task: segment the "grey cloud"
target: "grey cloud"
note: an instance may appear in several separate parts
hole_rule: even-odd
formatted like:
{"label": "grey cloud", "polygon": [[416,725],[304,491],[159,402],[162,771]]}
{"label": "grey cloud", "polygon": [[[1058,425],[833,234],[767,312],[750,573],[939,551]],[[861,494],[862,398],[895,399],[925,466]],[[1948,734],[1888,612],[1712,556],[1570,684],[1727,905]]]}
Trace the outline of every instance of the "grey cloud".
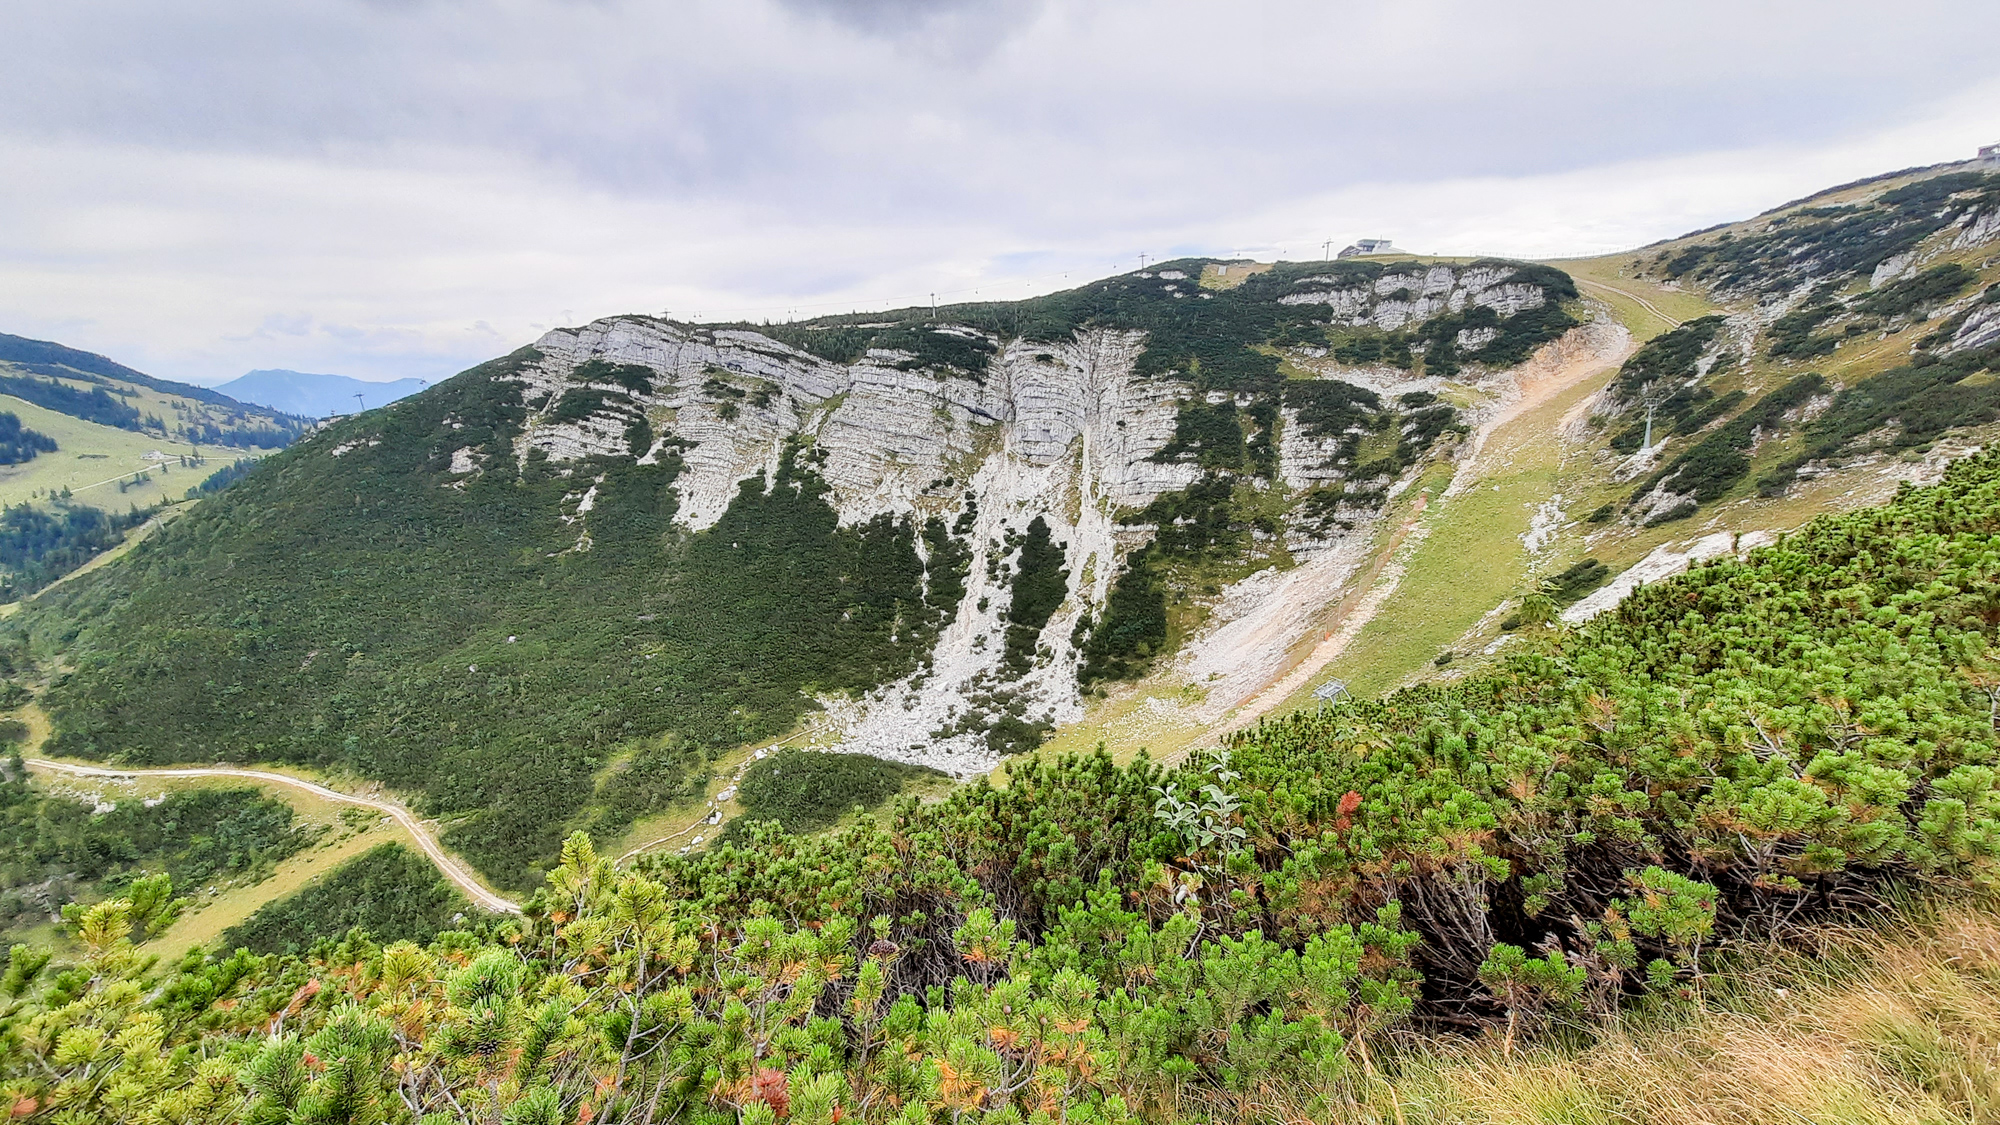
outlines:
{"label": "grey cloud", "polygon": [[[1470,171],[1506,174],[1791,134],[1807,141],[1945,93],[1981,68],[2000,10],[1930,4],[1867,32],[1873,54],[1864,64],[1845,50],[1865,9],[1823,5],[1814,21],[1780,21],[1716,3],[1683,5],[1674,24],[1561,5],[1501,11],[1491,4],[1425,4],[1438,18],[1406,27],[1368,5],[1045,5],[1027,0],[787,0],[783,4],[467,3],[310,0],[282,5],[125,3],[31,4],[0,86],[0,116],[28,134],[261,153],[330,154],[464,146],[519,152],[614,191],[686,193],[859,215],[1037,204],[1102,187],[1157,205],[1189,166],[1238,166],[1270,192],[1339,180]],[[1257,43],[1225,33],[1233,13],[1259,13],[1270,33]]]}
{"label": "grey cloud", "polygon": [[[609,184],[735,191],[782,169],[848,176],[864,156],[924,180],[924,144],[898,144],[896,119],[921,108],[958,123],[984,147],[1127,139],[1225,155],[1279,149],[1295,167],[1325,167],[1330,149],[1365,172],[1385,160],[1544,160],[1555,138],[1571,146],[1670,144],[1723,131],[1796,127],[1949,89],[1957,62],[1977,70],[1980,39],[2000,22],[1968,5],[1945,41],[1916,18],[1869,29],[1873,59],[1858,67],[1836,49],[1856,32],[1831,4],[1819,20],[1784,27],[1781,41],[1730,6],[1732,37],[1701,27],[1719,6],[1685,5],[1688,27],[1630,27],[1600,9],[1579,26],[1561,6],[1496,19],[1491,5],[1435,6],[1479,43],[1422,40],[1439,29],[1386,27],[1343,39],[1315,5],[1258,5],[1275,33],[1256,56],[1204,39],[1205,23],[1172,4],[1124,8],[1124,19],[1186,33],[1134,37],[1089,16],[1118,6],[1063,5],[1059,25],[1031,44],[1018,40],[1042,5],[1024,0],[785,0],[780,7],[702,3],[397,3],[310,0],[282,5],[192,3],[29,4],[0,93],[19,126],[41,133],[270,151],[307,151],[444,140],[523,148]],[[963,60],[873,48],[827,24],[898,41],[941,28],[1022,49],[967,69]],[[1632,31],[1661,36],[1648,50]]]}
{"label": "grey cloud", "polygon": [[1046,5],[1045,0],[776,0],[781,7],[793,13],[825,21],[891,43],[904,53],[949,66],[980,66],[1026,30]]}
{"label": "grey cloud", "polygon": [[779,0],[782,6],[793,11],[824,16],[854,28],[871,32],[896,34],[916,31],[942,18],[962,16],[972,12],[987,12],[994,19],[1017,18],[1041,5],[1033,0]]}
{"label": "grey cloud", "polygon": [[[1388,2],[1148,0],[377,0],[16,0],[8,7],[9,63],[0,74],[0,314],[114,322],[84,281],[192,277],[235,300],[203,302],[219,340],[306,307],[329,323],[379,328],[354,363],[394,362],[398,306],[423,325],[451,324],[451,352],[477,319],[516,333],[567,308],[751,306],[927,289],[1055,258],[1093,269],[1139,250],[1304,237],[1251,224],[1379,184],[1535,177],[1734,149],[1826,147],[1890,128],[1989,75],[2000,4],[1912,0],[1889,19],[1857,0],[1753,5],[1710,0],[1656,6],[1435,0]],[[328,366],[310,356],[254,366]]]}

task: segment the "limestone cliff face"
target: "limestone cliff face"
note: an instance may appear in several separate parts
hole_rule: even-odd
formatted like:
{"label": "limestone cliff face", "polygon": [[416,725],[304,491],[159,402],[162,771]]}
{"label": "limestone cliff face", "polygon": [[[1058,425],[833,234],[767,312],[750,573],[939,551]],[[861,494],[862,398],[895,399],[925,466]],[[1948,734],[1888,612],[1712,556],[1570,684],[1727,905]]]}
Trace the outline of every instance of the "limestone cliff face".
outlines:
{"label": "limestone cliff face", "polygon": [[[657,436],[642,456],[655,459],[668,442],[681,442],[680,519],[693,530],[717,521],[742,480],[773,468],[787,438],[806,436],[829,456],[821,471],[833,488],[843,523],[883,513],[936,512],[955,505],[970,474],[991,457],[1034,471],[1081,456],[1094,493],[1114,506],[1139,506],[1194,479],[1192,467],[1148,461],[1171,437],[1182,388],[1168,381],[1138,379],[1132,369],[1143,340],[1134,332],[1084,331],[1065,344],[1010,342],[981,379],[947,367],[911,368],[908,353],[873,349],[851,366],[831,363],[753,332],[697,328],[632,316],[549,333],[535,345],[545,358],[523,374],[530,417],[516,454],[539,450],[555,461],[626,452],[627,428],[643,413]],[[655,375],[647,393],[577,375],[592,360],[645,367]],[[556,420],[563,395],[579,387],[603,392],[615,401],[581,420]]]}
{"label": "limestone cliff face", "polygon": [[2000,303],[1988,303],[1968,309],[1963,320],[1947,345],[1939,350],[1944,354],[1973,350],[1988,347],[2000,342]]}
{"label": "limestone cliff face", "polygon": [[2000,241],[2000,206],[1980,211],[1967,213],[1954,224],[1955,233],[1950,245],[1953,251],[1974,248]]}
{"label": "limestone cliff face", "polygon": [[[457,483],[541,459],[575,480],[557,515],[576,535],[572,550],[588,551],[602,457],[679,458],[677,523],[692,532],[716,525],[746,480],[774,474],[789,445],[809,445],[840,522],[849,525],[879,517],[944,518],[971,556],[962,599],[917,673],[855,699],[822,698],[826,743],[967,773],[990,768],[996,757],[985,735],[995,715],[1055,724],[1080,718],[1078,624],[1102,616],[1122,563],[1155,529],[1120,520],[1201,479],[1211,455],[1190,447],[1201,411],[1254,412],[1283,398],[1274,389],[1196,389],[1198,365],[1147,368],[1148,332],[1095,326],[1010,336],[950,323],[870,325],[852,350],[818,346],[815,327],[770,333],[626,315],[547,333],[514,373],[526,415],[509,465],[493,465],[477,449],[444,450]],[[1350,496],[1338,486],[1352,467],[1356,431],[1300,426],[1295,409],[1271,407],[1267,480],[1224,485],[1269,489],[1282,509],[1315,496],[1311,517],[1285,515],[1280,535],[1264,524],[1250,534],[1262,557],[1282,565],[1332,553],[1366,531],[1392,481],[1374,477],[1368,492]],[[1399,328],[1480,304],[1506,316],[1547,303],[1545,288],[1516,278],[1517,267],[1425,267],[1389,272],[1361,286],[1309,275],[1264,298],[1294,320]],[[1039,517],[1061,547],[1067,595],[1040,633],[1029,669],[1004,661],[1013,578],[1025,530]],[[1177,269],[1116,282],[1160,302],[1235,296],[1195,289]],[[1355,376],[1389,395],[1438,382],[1383,368]],[[1460,349],[1473,353],[1492,338],[1489,330],[1459,334]],[[1396,445],[1393,410],[1379,436]],[[802,340],[843,363],[793,346]]]}
{"label": "limestone cliff face", "polygon": [[[883,514],[954,517],[973,497],[967,591],[924,672],[858,700],[823,700],[846,748],[971,772],[992,764],[978,730],[936,737],[965,713],[970,696],[1001,690],[1033,720],[1060,722],[1080,716],[1074,631],[1079,616],[1103,605],[1122,554],[1147,533],[1119,525],[1116,516],[1194,481],[1198,468],[1151,459],[1173,436],[1184,384],[1134,374],[1143,333],[1088,329],[1061,343],[987,340],[996,353],[983,375],[913,365],[910,353],[872,349],[851,365],[829,362],[754,332],[686,326],[646,317],[621,317],[548,333],[534,346],[542,358],[519,373],[529,417],[514,451],[518,460],[541,454],[557,465],[606,454],[657,459],[672,442],[681,459],[679,522],[696,531],[718,521],[743,480],[774,470],[788,440],[806,440],[826,456],[820,468],[843,524]],[[1040,516],[1063,546],[1070,595],[1044,630],[1041,655],[1030,673],[1002,679],[1000,665],[1008,597],[1008,542]],[[565,512],[587,550],[591,482],[581,479]],[[646,391],[606,374],[619,364],[641,367],[652,376]],[[581,418],[563,404],[577,392],[597,392],[603,400]],[[633,426],[643,416],[654,436],[643,451],[628,447]],[[455,473],[483,471],[469,454],[452,458]]]}
{"label": "limestone cliff face", "polygon": [[[1398,268],[1366,282],[1338,276],[1302,278],[1298,290],[1279,299],[1286,305],[1323,304],[1329,306],[1335,322],[1353,327],[1374,327],[1388,332],[1417,324],[1442,314],[1461,312],[1469,306],[1485,306],[1504,316],[1542,307],[1548,298],[1542,286],[1513,280],[1518,272],[1511,266],[1469,267],[1434,265],[1423,268]],[[1480,336],[1460,335],[1459,346],[1473,352],[1495,338],[1490,331]]]}

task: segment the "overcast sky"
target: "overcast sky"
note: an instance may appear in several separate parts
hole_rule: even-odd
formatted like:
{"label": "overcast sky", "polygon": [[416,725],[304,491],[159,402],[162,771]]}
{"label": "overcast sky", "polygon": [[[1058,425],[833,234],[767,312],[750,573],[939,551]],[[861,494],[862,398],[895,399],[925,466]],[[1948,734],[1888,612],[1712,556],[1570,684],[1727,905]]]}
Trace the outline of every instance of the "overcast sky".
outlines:
{"label": "overcast sky", "polygon": [[1545,256],[1613,251],[1751,213],[1827,185],[1889,169],[1962,158],[2000,138],[2000,5],[1988,0],[1613,3],[1288,0],[265,0],[8,0],[0,15],[0,330],[86,347],[161,376],[215,383],[259,366],[434,380],[533,340],[545,328],[621,312],[670,310],[676,317],[773,319],[928,300],[1026,296],[1135,267],[1140,253],[1310,258],[1357,237],[1388,237],[1411,251]]}

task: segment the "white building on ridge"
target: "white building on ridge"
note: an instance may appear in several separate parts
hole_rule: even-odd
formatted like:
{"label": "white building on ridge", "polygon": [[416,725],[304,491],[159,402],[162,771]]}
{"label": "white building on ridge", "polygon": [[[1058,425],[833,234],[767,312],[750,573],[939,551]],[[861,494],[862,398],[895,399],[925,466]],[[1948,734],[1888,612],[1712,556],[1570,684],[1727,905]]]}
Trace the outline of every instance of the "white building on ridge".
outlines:
{"label": "white building on ridge", "polygon": [[1361,255],[1373,255],[1403,253],[1398,248],[1394,247],[1389,239],[1361,239],[1341,250],[1336,256],[1341,259]]}

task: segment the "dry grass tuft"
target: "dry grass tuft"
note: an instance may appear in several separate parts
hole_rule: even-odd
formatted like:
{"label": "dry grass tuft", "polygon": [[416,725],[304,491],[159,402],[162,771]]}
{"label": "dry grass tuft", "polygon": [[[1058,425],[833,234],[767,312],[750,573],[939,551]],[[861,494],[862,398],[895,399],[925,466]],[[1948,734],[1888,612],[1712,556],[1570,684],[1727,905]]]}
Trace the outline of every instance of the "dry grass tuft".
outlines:
{"label": "dry grass tuft", "polygon": [[1738,951],[1732,967],[1711,976],[1703,999],[1634,1014],[1621,1025],[1576,1035],[1575,1045],[1546,1044],[1506,1054],[1496,1037],[1426,1046],[1400,1055],[1393,1077],[1358,1078],[1343,1092],[1344,1110],[1336,1114],[1285,1113],[1272,1119],[1345,1121],[1383,1125],[1767,1125],[1782,1123],[1881,1125],[2000,1125],[2000,899],[1918,902],[1878,925],[1818,931],[1810,948],[1763,945]]}

